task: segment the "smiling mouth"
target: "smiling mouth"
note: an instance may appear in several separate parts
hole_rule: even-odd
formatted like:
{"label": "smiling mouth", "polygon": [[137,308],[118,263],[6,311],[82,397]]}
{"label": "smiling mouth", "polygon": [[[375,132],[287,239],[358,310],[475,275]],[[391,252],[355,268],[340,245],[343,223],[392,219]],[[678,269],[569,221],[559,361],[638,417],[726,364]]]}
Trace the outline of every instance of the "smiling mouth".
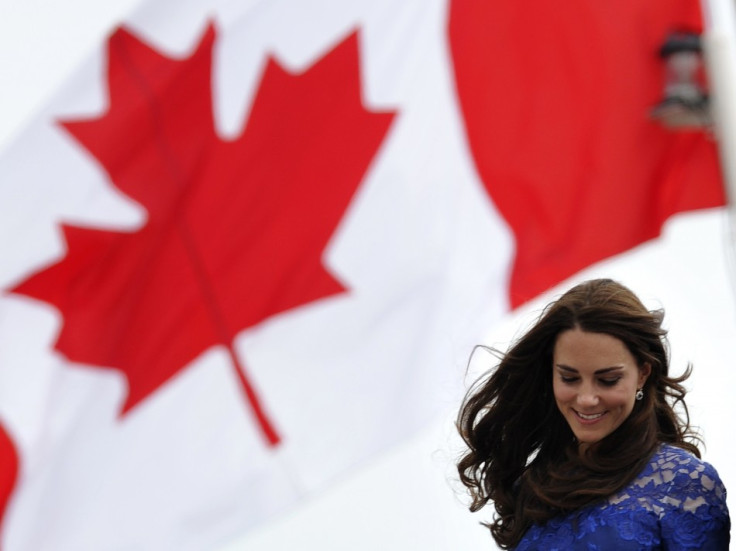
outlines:
{"label": "smiling mouth", "polygon": [[573,410],[578,418],[583,422],[587,422],[590,423],[594,422],[598,420],[604,416],[606,412],[602,412],[593,414],[586,414],[576,411],[578,410]]}

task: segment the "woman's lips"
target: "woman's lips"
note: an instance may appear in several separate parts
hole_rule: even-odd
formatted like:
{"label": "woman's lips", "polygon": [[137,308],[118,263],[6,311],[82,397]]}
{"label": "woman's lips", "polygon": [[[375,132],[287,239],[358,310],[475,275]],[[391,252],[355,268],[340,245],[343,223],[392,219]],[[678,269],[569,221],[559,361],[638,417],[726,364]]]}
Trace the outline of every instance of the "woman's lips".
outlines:
{"label": "woman's lips", "polygon": [[591,425],[596,423],[602,419],[606,412],[590,413],[584,413],[573,410],[579,422],[586,425]]}

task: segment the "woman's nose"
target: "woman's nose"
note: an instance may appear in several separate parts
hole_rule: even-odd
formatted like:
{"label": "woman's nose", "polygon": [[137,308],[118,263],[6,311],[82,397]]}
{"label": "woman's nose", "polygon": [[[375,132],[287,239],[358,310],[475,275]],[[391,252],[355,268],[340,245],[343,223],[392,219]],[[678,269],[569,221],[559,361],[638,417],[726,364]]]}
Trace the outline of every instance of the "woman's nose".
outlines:
{"label": "woman's nose", "polygon": [[577,398],[578,404],[582,407],[595,407],[598,403],[599,399],[597,394],[593,388],[582,388],[578,394]]}

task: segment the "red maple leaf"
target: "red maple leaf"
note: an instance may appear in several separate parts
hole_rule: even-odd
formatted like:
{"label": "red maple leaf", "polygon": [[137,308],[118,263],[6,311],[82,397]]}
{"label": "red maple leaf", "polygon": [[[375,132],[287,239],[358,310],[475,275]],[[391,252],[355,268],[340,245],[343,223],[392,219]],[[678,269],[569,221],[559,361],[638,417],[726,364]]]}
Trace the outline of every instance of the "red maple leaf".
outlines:
{"label": "red maple leaf", "polygon": [[652,107],[662,98],[665,68],[657,53],[670,30],[701,28],[698,0],[621,0],[615,4],[577,0],[562,3],[537,0],[526,2],[480,2],[472,0],[453,0],[450,9],[449,33],[459,98],[474,160],[487,191],[515,234],[516,250],[509,292],[512,306],[519,305],[594,262],[618,254],[658,235],[665,220],[676,212],[722,205],[725,201],[715,145],[702,131],[672,133],[648,118]]}
{"label": "red maple leaf", "polygon": [[122,28],[109,38],[108,61],[110,110],[98,119],[62,122],[63,127],[99,161],[117,187],[148,210],[146,225],[132,234],[63,225],[69,253],[58,263],[29,278],[12,291],[54,304],[64,315],[64,325],[54,347],[75,362],[123,371],[129,389],[120,415],[124,415],[158,389],[206,349],[217,344],[226,346],[246,397],[269,445],[276,445],[280,439],[231,345],[237,333],[279,313],[346,290],[324,267],[320,258],[392,121],[393,113],[368,112],[361,104],[357,32],[351,35],[302,74],[290,74],[269,58],[243,134],[230,142],[218,138],[213,122],[210,75],[215,29],[209,26],[193,55],[180,61],[163,56]]}

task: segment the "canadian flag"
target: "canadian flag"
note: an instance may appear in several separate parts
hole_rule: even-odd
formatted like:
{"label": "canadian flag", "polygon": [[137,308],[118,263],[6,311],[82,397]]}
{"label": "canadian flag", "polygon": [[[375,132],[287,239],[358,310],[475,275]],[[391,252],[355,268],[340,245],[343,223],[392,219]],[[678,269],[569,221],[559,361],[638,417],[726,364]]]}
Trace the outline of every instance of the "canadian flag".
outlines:
{"label": "canadian flag", "polygon": [[666,218],[677,212],[724,204],[714,140],[700,130],[670,132],[648,117],[663,92],[664,68],[657,52],[670,30],[700,30],[699,8],[695,0],[500,3],[463,0],[233,2],[150,0],[110,35],[47,108],[0,157],[0,544],[3,550],[213,549],[289,507],[420,428],[460,396],[467,355],[489,326],[511,310],[587,266],[657,236]]}

